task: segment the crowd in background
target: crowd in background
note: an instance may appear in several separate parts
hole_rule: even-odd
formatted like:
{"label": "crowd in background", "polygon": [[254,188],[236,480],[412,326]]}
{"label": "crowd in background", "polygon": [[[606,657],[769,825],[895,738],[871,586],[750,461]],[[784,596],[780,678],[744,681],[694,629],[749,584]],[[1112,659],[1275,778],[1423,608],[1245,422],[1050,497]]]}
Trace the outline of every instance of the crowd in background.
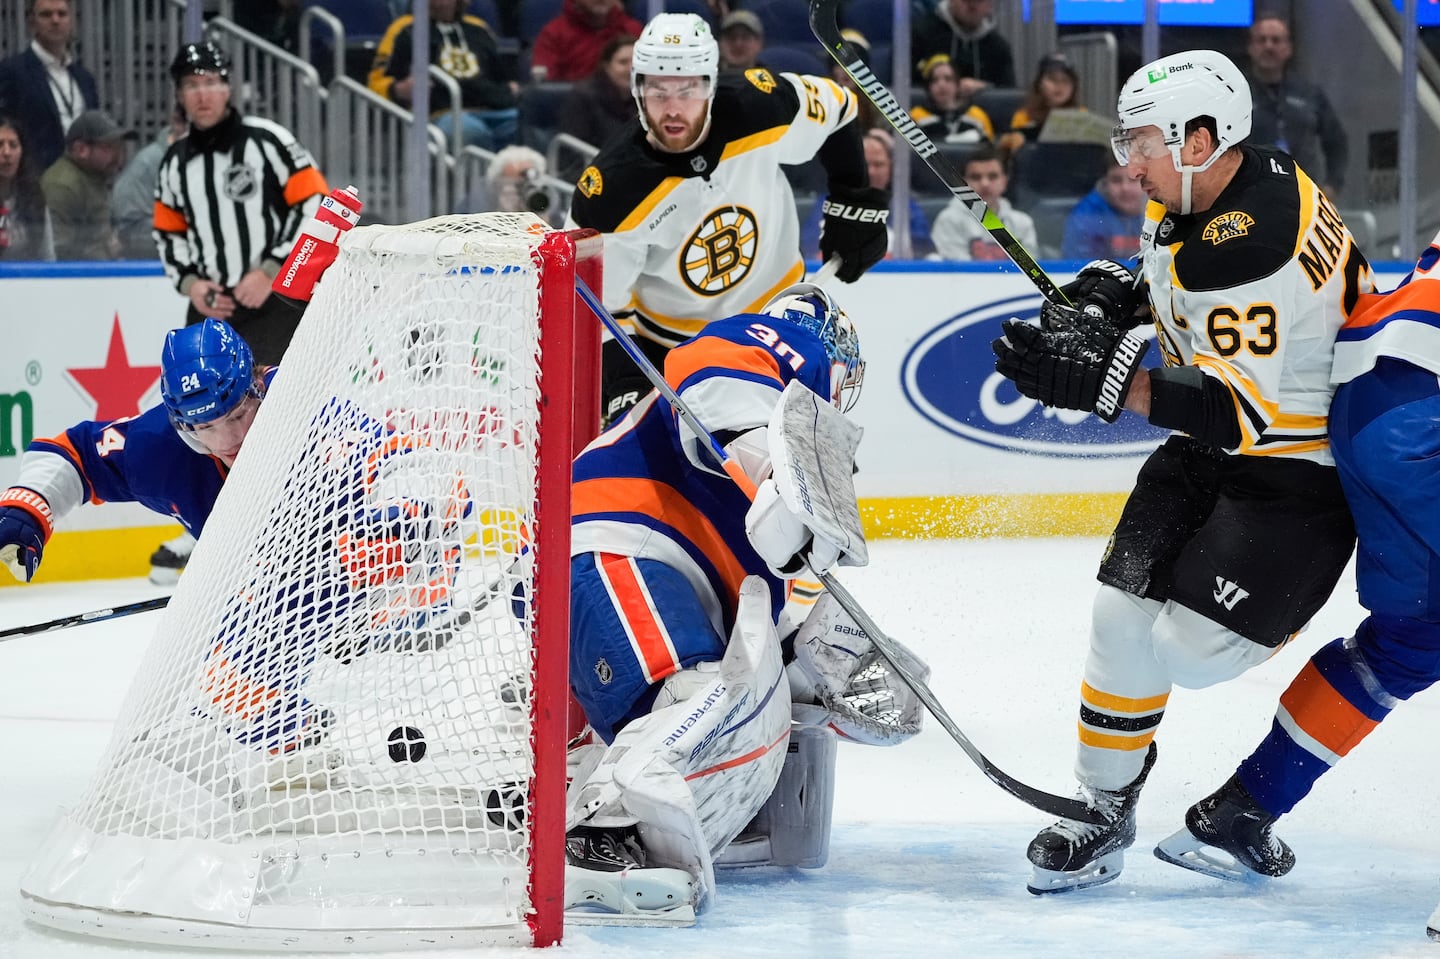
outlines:
{"label": "crowd in background", "polygon": [[[1011,44],[995,27],[995,0],[917,0],[912,15],[913,117],[1028,249],[1043,257],[1132,256],[1145,199],[1109,154],[1107,117],[1089,116],[1080,102],[1080,75],[1062,52],[1047,53],[1031,72],[1016,64]],[[446,85],[430,85],[430,118],[449,138],[497,155],[481,188],[459,199],[455,212],[532,209],[559,226],[568,201],[543,185],[547,175],[574,183],[592,152],[635,122],[629,58],[646,7],[617,0],[428,0],[431,62],[453,77],[461,99],[459,131]],[[188,132],[181,110],[155,142],[142,144],[103,113],[94,78],[75,51],[75,0],[25,0],[31,44],[0,59],[0,256],[9,259],[148,259],[157,257],[153,218],[155,178],[165,149]],[[1251,142],[1285,148],[1339,202],[1348,152],[1346,134],[1322,88],[1293,71],[1289,24],[1262,11],[1248,30],[1247,54],[1255,111]],[[760,17],[741,0],[687,0],[666,6],[706,15],[719,41],[723,71],[766,69],[850,78],[818,48],[798,10],[794,29]],[[368,40],[358,31],[346,52],[347,71],[375,93],[409,110],[415,98],[411,77],[412,17],[408,0],[316,0],[343,20],[367,10],[389,24]],[[938,178],[917,161],[911,164],[908,249],[914,258],[983,259],[1001,254],[989,237],[969,224]],[[318,49],[299,51],[301,0],[253,0],[235,5],[237,24],[283,49],[328,63]],[[889,190],[896,143],[884,118],[857,92],[873,179]],[[870,18],[869,35],[848,27],[844,36],[882,77],[890,74],[888,21]],[[801,167],[791,176],[802,221],[814,227],[820,191]],[[559,93],[554,116],[527,117],[524,90],[538,84]],[[546,150],[559,133],[572,148],[559,153]],[[808,228],[801,237],[807,255],[813,252],[815,234]]]}

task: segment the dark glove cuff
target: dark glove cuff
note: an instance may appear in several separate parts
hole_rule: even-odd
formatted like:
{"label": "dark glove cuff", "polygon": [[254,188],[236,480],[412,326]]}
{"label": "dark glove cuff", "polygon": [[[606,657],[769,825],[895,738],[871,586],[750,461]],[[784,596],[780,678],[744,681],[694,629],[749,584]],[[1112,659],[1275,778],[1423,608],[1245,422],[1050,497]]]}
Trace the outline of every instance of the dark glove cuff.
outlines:
{"label": "dark glove cuff", "polygon": [[1124,409],[1125,400],[1130,386],[1148,349],[1149,342],[1133,332],[1126,332],[1119,339],[1109,356],[1096,399],[1094,412],[1108,423],[1113,423]]}

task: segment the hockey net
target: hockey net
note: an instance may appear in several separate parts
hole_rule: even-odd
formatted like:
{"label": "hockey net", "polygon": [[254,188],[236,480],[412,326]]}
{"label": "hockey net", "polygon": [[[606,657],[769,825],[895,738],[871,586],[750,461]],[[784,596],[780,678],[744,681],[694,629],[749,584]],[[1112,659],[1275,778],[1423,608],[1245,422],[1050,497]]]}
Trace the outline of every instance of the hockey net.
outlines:
{"label": "hockey net", "polygon": [[550,232],[532,215],[486,214],[357,229],[347,236],[290,347],[138,673],[94,780],[46,841],[22,882],[22,906],[33,919],[69,930],[136,940],[254,948],[349,949],[559,941],[563,887],[569,478],[574,446],[594,428],[598,324],[575,300],[575,271],[598,283],[598,238]]}

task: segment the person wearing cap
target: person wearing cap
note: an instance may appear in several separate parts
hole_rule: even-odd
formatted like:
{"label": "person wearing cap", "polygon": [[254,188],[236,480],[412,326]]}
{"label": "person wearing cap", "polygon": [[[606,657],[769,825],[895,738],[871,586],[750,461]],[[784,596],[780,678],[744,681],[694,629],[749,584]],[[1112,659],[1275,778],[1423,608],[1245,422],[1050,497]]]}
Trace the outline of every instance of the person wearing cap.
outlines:
{"label": "person wearing cap", "polygon": [[83,112],[70,126],[65,137],[66,151],[42,176],[41,183],[50,217],[56,260],[112,260],[119,254],[119,242],[111,220],[110,207],[112,184],[124,161],[123,131],[105,112],[96,110]]}
{"label": "person wearing cap", "polygon": [[25,0],[25,19],[32,38],[28,48],[0,62],[0,112],[9,115],[19,126],[36,170],[45,170],[65,152],[65,136],[70,126],[85,110],[99,108],[98,88],[93,74],[79,62],[72,48],[75,31],[75,20],[72,0]]}
{"label": "person wearing cap", "polygon": [[606,45],[617,36],[639,36],[644,26],[627,13],[620,0],[563,0],[561,13],[544,25],[536,36],[531,54],[532,78],[538,81],[559,81],[572,82],[582,80],[593,72]]}
{"label": "person wearing cap", "polygon": [[188,134],[171,145],[161,162],[154,216],[155,240],[169,280],[187,300],[186,324],[213,317],[227,320],[249,343],[260,363],[278,364],[299,320],[299,312],[271,294],[271,284],[305,220],[315,212],[329,188],[310,155],[289,130],[268,119],[244,115],[230,103],[229,60],[217,46],[207,42],[182,46],[169,67],[179,102],[189,121]]}
{"label": "person wearing cap", "polygon": [[718,36],[721,70],[742,71],[760,66],[759,57],[765,41],[763,24],[754,12],[743,10],[735,10],[725,15],[721,21]]}
{"label": "person wearing cap", "polygon": [[[574,225],[597,229],[604,235],[604,303],[657,366],[672,347],[700,332],[709,322],[760,308],[777,290],[804,279],[798,210],[782,166],[818,160],[827,182],[820,250],[824,259],[839,258],[838,279],[850,284],[886,255],[889,197],[869,183],[854,95],[827,78],[753,69],[741,74],[719,71],[719,49],[707,22],[696,14],[659,14],[646,26],[633,50],[631,88],[639,115],[598,153],[578,178],[570,213]],[[650,384],[618,342],[608,339],[602,348],[602,410],[611,423],[650,391]]]}
{"label": "person wearing cap", "polygon": [[1001,148],[1012,155],[1025,143],[1036,140],[1051,111],[1058,109],[1085,109],[1079,104],[1078,74],[1074,67],[1063,54],[1053,53],[1042,58],[1026,98],[1010,118],[996,117],[991,119],[1004,131],[997,141]]}

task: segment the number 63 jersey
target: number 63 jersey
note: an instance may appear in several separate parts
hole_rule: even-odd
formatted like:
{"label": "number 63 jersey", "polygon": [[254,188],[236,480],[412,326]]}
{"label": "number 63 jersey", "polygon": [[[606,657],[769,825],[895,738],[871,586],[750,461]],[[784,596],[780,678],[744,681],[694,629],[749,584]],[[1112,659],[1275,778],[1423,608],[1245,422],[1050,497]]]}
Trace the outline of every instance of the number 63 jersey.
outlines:
{"label": "number 63 jersey", "polygon": [[[1336,334],[1363,295],[1375,288],[1371,268],[1332,203],[1288,154],[1242,146],[1242,166],[1207,211],[1186,215],[1168,214],[1159,202],[1150,202],[1141,239],[1141,259],[1165,367],[1192,366],[1219,383],[1232,402],[1240,454],[1300,458],[1331,466],[1326,419],[1332,395],[1330,377]],[[1228,423],[1217,427],[1233,435]]]}
{"label": "number 63 jersey", "polygon": [[[604,234],[604,303],[632,332],[670,347],[700,332],[707,322],[740,313],[758,311],[776,292],[804,278],[795,198],[781,166],[814,160],[829,137],[857,115],[853,95],[829,79],[751,69],[742,76],[722,74],[717,83],[708,133],[696,149],[670,154],[650,145],[638,119],[605,147],[579,176],[570,214],[573,225],[598,229]],[[865,186],[866,173],[858,139],[851,157],[836,149],[819,156],[833,184]]]}

